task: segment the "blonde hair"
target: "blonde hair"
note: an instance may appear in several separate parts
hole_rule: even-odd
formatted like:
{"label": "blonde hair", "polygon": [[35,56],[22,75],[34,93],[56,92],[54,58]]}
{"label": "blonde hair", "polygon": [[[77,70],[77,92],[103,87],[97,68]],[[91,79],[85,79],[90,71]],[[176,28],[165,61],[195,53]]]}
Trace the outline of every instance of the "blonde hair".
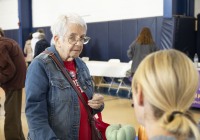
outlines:
{"label": "blonde hair", "polygon": [[197,90],[198,84],[198,78],[199,76],[197,71],[192,62],[186,55],[179,51],[171,49],[167,50],[162,50],[151,54],[146,57],[140,64],[134,75],[132,82],[132,86],[133,90],[136,90],[136,85],[139,84],[142,86],[142,90],[145,98],[151,105],[153,110],[154,116],[160,123],[160,126],[172,134],[174,134],[177,138],[182,140],[188,137],[195,137],[196,139],[200,139],[199,129],[198,131],[197,125],[193,118],[191,114],[188,114],[188,110],[193,102],[195,94]]}

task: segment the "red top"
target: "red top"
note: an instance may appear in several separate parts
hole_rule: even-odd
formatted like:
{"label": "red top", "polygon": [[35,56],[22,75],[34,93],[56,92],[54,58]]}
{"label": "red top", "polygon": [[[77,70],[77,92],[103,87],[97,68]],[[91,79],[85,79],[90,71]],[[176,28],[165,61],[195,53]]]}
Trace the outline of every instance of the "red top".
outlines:
{"label": "red top", "polygon": [[[91,140],[91,129],[88,119],[88,114],[81,100],[79,98],[80,112],[80,121],[79,136],[79,140]],[[87,104],[88,100],[88,99],[86,95],[83,91],[79,85],[76,75],[76,72],[75,61],[67,61],[65,62],[64,63],[64,64],[67,70],[69,71],[70,75],[71,76],[74,83],[81,93]]]}

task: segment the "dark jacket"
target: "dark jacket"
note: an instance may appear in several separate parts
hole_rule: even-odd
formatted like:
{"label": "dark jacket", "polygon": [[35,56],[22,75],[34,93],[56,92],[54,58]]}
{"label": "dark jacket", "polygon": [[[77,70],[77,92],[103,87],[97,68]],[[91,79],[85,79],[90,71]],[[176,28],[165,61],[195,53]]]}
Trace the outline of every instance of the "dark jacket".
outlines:
{"label": "dark jacket", "polygon": [[48,47],[50,47],[50,43],[45,39],[42,39],[38,41],[35,46],[34,58],[42,52]]}
{"label": "dark jacket", "polygon": [[14,90],[23,88],[25,84],[26,68],[25,59],[24,61],[24,56],[21,49],[17,43],[17,42],[13,40],[8,38],[0,37],[0,81],[1,87],[5,90]]}
{"label": "dark jacket", "polygon": [[128,51],[127,49],[127,54],[128,58],[132,60],[132,64],[131,69],[132,74],[134,74],[137,68],[140,63],[144,58],[145,57],[149,54],[158,50],[157,46],[155,45],[157,44],[147,45],[141,45],[139,44],[135,41],[133,41],[129,47]]}

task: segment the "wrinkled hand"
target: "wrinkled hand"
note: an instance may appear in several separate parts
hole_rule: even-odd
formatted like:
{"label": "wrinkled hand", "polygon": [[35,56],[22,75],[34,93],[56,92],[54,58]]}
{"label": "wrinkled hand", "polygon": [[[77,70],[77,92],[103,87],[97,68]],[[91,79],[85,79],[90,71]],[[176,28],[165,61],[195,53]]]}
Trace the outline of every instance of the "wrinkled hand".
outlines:
{"label": "wrinkled hand", "polygon": [[88,104],[91,108],[95,109],[99,109],[104,103],[104,99],[103,95],[99,94],[94,94],[92,99],[90,100],[88,100]]}

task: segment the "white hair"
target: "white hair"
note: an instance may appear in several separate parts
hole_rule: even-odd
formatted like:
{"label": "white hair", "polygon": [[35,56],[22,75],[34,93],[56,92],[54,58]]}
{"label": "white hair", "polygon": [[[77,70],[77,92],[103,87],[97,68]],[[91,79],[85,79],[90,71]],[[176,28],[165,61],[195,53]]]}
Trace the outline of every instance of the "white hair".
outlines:
{"label": "white hair", "polygon": [[76,14],[72,13],[68,14],[59,16],[52,26],[51,25],[51,30],[53,37],[58,35],[59,36],[63,36],[67,33],[68,27],[69,24],[73,23],[79,25],[80,25],[85,28],[86,32],[87,30],[87,26],[85,22],[82,17]]}

